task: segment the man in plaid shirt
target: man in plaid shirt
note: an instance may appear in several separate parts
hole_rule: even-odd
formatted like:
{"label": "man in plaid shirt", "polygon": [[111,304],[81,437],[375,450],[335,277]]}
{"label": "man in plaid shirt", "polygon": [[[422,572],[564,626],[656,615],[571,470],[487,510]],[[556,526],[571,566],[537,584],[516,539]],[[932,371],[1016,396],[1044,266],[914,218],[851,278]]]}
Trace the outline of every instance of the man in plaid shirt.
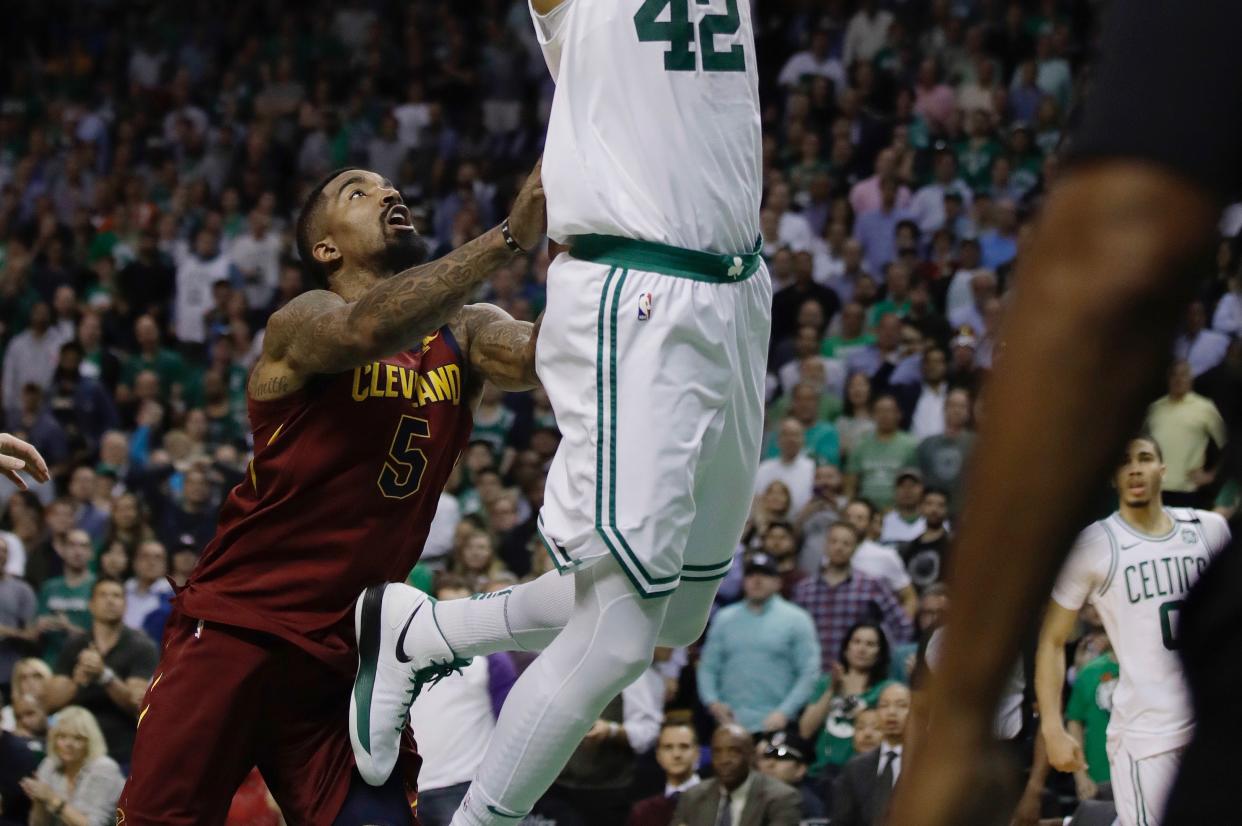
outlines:
{"label": "man in plaid shirt", "polygon": [[819,635],[823,670],[827,672],[840,653],[842,644],[849,628],[857,622],[865,620],[878,622],[885,628],[891,646],[909,641],[913,633],[913,623],[886,583],[853,571],[850,561],[859,543],[859,536],[853,527],[845,522],[836,522],[829,530],[826,540],[824,571],[819,578],[805,580],[794,587],[793,600],[812,615]]}

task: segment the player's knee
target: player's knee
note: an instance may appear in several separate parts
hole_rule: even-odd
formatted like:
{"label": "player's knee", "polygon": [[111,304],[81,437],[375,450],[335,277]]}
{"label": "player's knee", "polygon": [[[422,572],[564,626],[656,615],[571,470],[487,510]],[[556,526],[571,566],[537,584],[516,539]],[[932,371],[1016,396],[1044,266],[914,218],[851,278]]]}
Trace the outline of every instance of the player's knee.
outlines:
{"label": "player's knee", "polygon": [[668,618],[661,629],[657,641],[658,645],[664,647],[685,647],[693,644],[699,639],[707,625],[707,614],[699,616]]}
{"label": "player's knee", "polygon": [[654,648],[649,642],[644,645],[642,641],[630,638],[623,641],[618,640],[600,648],[602,662],[598,663],[599,673],[607,676],[609,682],[618,691],[634,682],[650,665],[653,659]]}

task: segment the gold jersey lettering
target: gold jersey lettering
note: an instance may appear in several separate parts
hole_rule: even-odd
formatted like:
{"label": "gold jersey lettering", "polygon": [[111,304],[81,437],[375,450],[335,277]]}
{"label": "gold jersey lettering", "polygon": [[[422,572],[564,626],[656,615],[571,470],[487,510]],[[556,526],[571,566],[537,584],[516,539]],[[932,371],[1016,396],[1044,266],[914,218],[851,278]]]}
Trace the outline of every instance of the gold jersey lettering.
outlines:
{"label": "gold jersey lettering", "polygon": [[419,375],[417,380],[418,384],[418,404],[421,406],[429,402],[434,402],[438,400],[431,386],[423,375]]}
{"label": "gold jersey lettering", "polygon": [[390,398],[394,398],[399,397],[396,388],[400,368],[395,365],[388,364],[386,367],[386,380],[385,397]]}
{"label": "gold jersey lettering", "polygon": [[416,385],[416,377],[417,375],[415,371],[403,368],[401,371],[401,397],[408,400],[413,399]]}
{"label": "gold jersey lettering", "polygon": [[355,401],[364,401],[369,395],[367,386],[361,382],[362,376],[368,373],[372,370],[372,365],[366,365],[364,366],[355,368],[352,389],[352,396]]}
{"label": "gold jersey lettering", "polygon": [[447,377],[445,368],[441,367],[429,373],[428,376],[436,393],[441,400],[454,398],[451,380]]}

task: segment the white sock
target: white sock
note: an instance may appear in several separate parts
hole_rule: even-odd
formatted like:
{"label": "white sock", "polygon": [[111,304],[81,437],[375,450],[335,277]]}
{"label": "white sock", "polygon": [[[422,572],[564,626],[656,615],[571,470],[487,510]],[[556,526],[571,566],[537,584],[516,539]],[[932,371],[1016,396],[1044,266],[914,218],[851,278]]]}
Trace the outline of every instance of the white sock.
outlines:
{"label": "white sock", "polygon": [[434,616],[441,633],[457,656],[465,658],[512,650],[539,651],[546,647],[567,623],[573,609],[574,597],[574,578],[551,571],[531,582],[520,584],[495,593],[478,595],[470,598],[435,603]]}
{"label": "white sock", "polygon": [[466,797],[452,819],[452,826],[513,826],[516,816],[527,814],[554,781],[604,707],[648,666],[668,603],[667,599],[642,600],[614,561],[609,558],[576,574],[577,597],[573,613],[565,628],[521,676],[506,700],[490,743]]}

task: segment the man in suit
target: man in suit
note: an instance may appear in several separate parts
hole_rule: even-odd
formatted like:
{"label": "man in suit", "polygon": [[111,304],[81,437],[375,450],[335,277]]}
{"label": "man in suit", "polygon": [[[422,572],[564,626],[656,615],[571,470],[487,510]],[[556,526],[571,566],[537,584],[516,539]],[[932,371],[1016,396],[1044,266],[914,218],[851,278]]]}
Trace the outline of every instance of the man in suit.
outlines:
{"label": "man in suit", "polygon": [[690,789],[681,795],[672,820],[674,826],[795,826],[799,823],[801,798],[796,790],[784,783],[751,770],[754,748],[750,734],[739,725],[732,723],[717,727],[711,742],[713,778]]}
{"label": "man in suit", "polygon": [[638,801],[631,809],[626,826],[669,826],[675,809],[682,793],[699,784],[701,779],[695,770],[699,759],[699,742],[694,728],[688,721],[668,720],[662,725],[657,744],[655,754],[656,761],[665,773],[666,783],[663,793]]}
{"label": "man in suit", "polygon": [[878,826],[886,813],[894,785],[901,773],[903,740],[910,708],[911,690],[899,683],[892,683],[881,692],[877,705],[882,737],[879,748],[853,758],[846,764],[834,785],[831,823],[835,826]]}

